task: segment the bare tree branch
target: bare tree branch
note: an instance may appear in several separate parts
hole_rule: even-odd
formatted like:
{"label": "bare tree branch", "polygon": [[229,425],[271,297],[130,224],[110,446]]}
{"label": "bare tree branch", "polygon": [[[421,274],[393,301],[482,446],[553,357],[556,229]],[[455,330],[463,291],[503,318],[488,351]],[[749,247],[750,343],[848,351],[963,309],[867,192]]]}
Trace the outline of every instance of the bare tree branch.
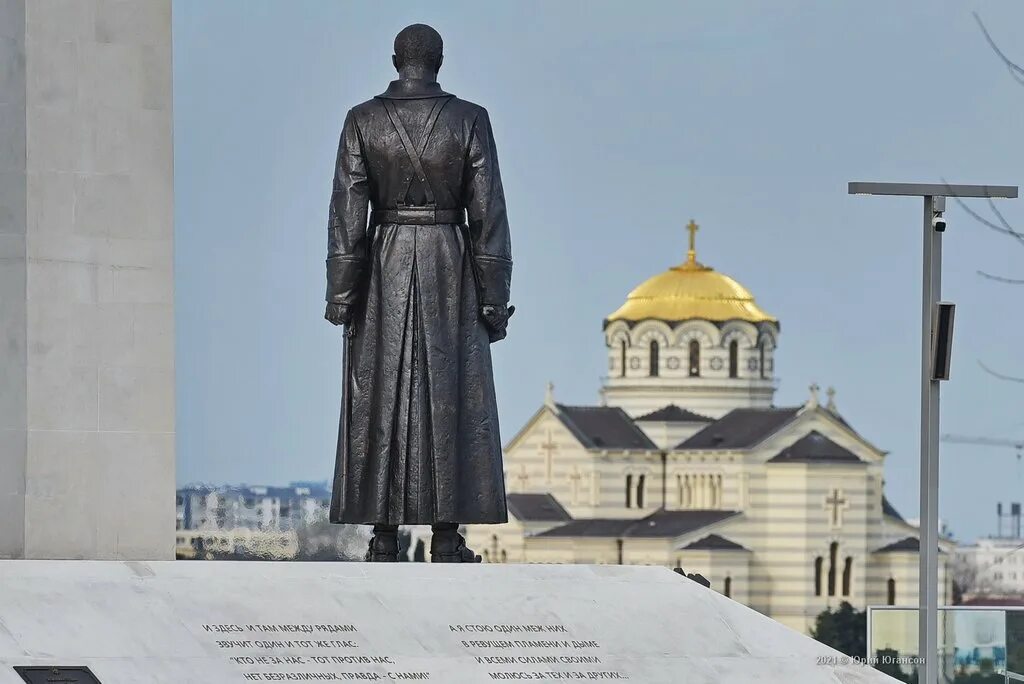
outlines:
{"label": "bare tree branch", "polygon": [[1022,244],[1024,244],[1024,234],[1022,234],[1009,225],[998,211],[995,212],[1004,225],[999,225],[985,218],[969,207],[961,198],[951,195],[960,207],[970,216],[980,223],[1001,234],[1011,236]]}
{"label": "bare tree branch", "polygon": [[1003,62],[1014,79],[1023,86],[1024,84],[1024,68],[1015,63],[1004,54],[992,38],[977,12],[974,12],[973,15],[991,48]]}
{"label": "bare tree branch", "polygon": [[1024,241],[1024,237],[1008,223],[996,205],[991,197],[988,197],[988,202],[992,212],[996,215],[1004,229],[1006,231],[1020,241]]}
{"label": "bare tree branch", "polygon": [[987,279],[1007,284],[1016,285],[1024,285],[1024,279],[1015,279],[997,276],[978,270],[977,274]]}
{"label": "bare tree branch", "polygon": [[981,368],[990,375],[1002,380],[1024,384],[1024,378],[1011,376],[999,373],[989,368],[979,360],[978,363]]}

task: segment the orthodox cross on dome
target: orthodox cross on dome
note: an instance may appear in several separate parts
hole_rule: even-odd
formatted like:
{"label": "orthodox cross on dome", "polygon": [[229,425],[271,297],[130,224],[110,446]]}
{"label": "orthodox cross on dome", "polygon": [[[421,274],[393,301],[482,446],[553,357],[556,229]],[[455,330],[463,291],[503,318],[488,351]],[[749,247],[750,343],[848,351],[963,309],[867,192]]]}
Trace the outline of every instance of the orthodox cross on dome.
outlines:
{"label": "orthodox cross on dome", "polygon": [[826,408],[833,413],[836,412],[836,408],[835,399],[836,391],[833,387],[829,387],[826,392],[827,398],[827,403]]}
{"label": "orthodox cross on dome", "polygon": [[837,528],[842,525],[842,510],[848,508],[848,502],[841,495],[841,491],[837,489],[833,489],[832,494],[825,499],[824,509],[830,510],[831,527]]}
{"label": "orthodox cross on dome", "polygon": [[544,452],[545,456],[546,481],[550,484],[552,479],[554,454],[558,450],[558,446],[554,443],[552,433],[548,429],[546,442],[542,443],[540,446],[541,451]]}
{"label": "orthodox cross on dome", "polygon": [[687,255],[687,264],[696,264],[696,249],[695,245],[696,239],[696,234],[699,230],[699,226],[692,218],[686,227],[689,233],[689,247]]}

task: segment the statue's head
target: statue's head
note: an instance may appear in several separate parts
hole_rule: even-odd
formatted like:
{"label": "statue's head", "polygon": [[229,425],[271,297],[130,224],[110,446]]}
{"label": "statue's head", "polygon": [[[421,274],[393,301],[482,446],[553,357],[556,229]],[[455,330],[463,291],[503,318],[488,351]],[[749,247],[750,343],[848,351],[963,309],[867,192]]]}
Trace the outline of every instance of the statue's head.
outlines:
{"label": "statue's head", "polygon": [[413,24],[402,30],[396,37],[394,47],[393,63],[396,69],[400,71],[405,67],[416,67],[436,74],[440,69],[443,59],[443,42],[439,33],[430,26],[423,24]]}

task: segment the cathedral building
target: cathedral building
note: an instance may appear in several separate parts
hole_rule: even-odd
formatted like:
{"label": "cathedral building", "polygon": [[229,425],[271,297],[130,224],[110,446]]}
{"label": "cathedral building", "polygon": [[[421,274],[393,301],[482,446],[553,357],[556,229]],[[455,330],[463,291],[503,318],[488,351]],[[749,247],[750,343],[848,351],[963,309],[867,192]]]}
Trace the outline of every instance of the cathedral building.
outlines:
{"label": "cathedral building", "polygon": [[[530,563],[655,564],[704,574],[714,589],[796,629],[806,631],[819,613],[846,600],[860,610],[869,605],[917,605],[919,532],[890,505],[883,493],[884,452],[858,432],[838,411],[831,388],[822,402],[816,385],[802,406],[775,406],[774,354],[780,339],[780,321],[759,307],[751,293],[735,280],[697,261],[695,245],[697,227],[691,220],[687,260],[641,283],[602,324],[609,365],[597,406],[571,406],[557,402],[550,384],[544,403],[504,448],[509,523],[468,528],[468,543],[489,562]],[[947,603],[951,592],[948,565],[953,543],[941,540],[940,580]]]}

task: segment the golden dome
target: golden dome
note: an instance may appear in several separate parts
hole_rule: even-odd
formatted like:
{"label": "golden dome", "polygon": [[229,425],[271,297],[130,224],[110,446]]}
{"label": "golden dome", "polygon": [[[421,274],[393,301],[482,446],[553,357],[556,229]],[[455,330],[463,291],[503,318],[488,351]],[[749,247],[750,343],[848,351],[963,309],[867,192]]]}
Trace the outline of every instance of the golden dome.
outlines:
{"label": "golden dome", "polygon": [[692,220],[687,227],[690,232],[690,248],[685,262],[647,280],[630,292],[625,303],[607,318],[608,322],[619,320],[636,321],[651,319],[672,322],[695,319],[719,322],[738,319],[753,323],[778,321],[757,306],[751,293],[734,279],[696,261],[695,241],[696,225]]}

